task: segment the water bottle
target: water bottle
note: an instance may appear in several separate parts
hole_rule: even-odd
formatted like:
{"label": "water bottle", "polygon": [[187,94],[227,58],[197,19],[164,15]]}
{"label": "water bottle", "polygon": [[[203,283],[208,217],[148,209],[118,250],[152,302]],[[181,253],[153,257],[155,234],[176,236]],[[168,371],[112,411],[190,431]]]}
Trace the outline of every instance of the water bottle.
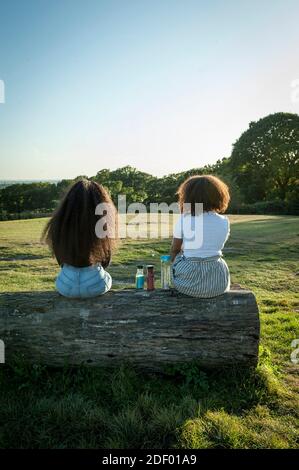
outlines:
{"label": "water bottle", "polygon": [[170,289],[171,285],[171,256],[169,255],[163,255],[160,257],[161,263],[161,288],[165,290],[166,290]]}
{"label": "water bottle", "polygon": [[155,289],[154,284],[154,266],[152,265],[147,265],[147,290],[150,291],[154,290]]}
{"label": "water bottle", "polygon": [[136,289],[144,289],[144,282],[145,278],[144,273],[144,269],[143,265],[139,265],[137,266],[136,279]]}

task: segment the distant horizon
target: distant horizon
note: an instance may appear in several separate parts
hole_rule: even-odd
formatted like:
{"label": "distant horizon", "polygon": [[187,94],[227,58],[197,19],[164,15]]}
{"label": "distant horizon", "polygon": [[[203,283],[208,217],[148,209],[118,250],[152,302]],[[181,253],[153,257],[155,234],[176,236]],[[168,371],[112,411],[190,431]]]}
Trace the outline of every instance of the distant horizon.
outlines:
{"label": "distant horizon", "polygon": [[[138,167],[134,167],[131,165],[127,165],[125,164],[121,166],[113,169],[107,167],[99,169],[95,174],[91,175],[81,175],[90,178],[97,175],[97,173],[105,169],[107,169],[112,172],[124,167],[129,166],[136,169],[138,171],[146,173],[157,178],[162,178],[168,176],[169,174],[173,174],[191,171],[191,170],[203,168],[205,166],[201,166],[189,168],[178,171],[171,171],[170,173],[166,173],[161,175],[154,174],[144,170]],[[0,179],[0,184],[6,182],[16,181],[25,182],[43,182],[41,181],[48,182],[46,181],[52,182],[66,180],[70,180],[74,179],[79,176],[79,174],[72,177],[47,178],[4,178]],[[216,164],[217,160],[213,163],[209,163],[209,165]]]}
{"label": "distant horizon", "polygon": [[0,182],[13,181],[60,181],[65,178],[52,178],[48,179],[42,178],[41,179],[35,178],[31,179],[25,178],[24,179],[20,178],[4,178],[6,179],[1,179]]}

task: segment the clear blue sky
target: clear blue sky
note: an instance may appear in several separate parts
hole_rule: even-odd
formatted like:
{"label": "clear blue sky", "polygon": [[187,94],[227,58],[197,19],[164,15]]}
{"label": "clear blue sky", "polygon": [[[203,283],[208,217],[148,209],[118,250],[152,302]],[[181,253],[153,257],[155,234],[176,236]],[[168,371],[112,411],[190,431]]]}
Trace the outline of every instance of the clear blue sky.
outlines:
{"label": "clear blue sky", "polygon": [[84,174],[91,176],[103,168],[115,168],[129,164],[157,175],[180,171],[210,163],[230,154],[232,144],[247,127],[249,122],[276,111],[299,112],[299,104],[291,101],[291,82],[299,77],[298,41],[299,0],[202,1],[195,0],[0,0],[0,77],[5,83],[5,104],[0,104],[0,179],[64,178]]}

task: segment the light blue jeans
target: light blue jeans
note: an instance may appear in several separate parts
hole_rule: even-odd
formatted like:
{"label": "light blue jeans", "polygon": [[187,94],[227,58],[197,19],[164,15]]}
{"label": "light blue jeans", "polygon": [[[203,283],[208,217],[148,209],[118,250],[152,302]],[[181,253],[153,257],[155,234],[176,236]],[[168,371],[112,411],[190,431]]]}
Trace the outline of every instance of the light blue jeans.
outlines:
{"label": "light blue jeans", "polygon": [[56,289],[63,296],[71,298],[89,298],[104,294],[109,291],[112,285],[112,279],[109,273],[99,264],[80,268],[65,264],[61,268],[61,270],[56,280]]}

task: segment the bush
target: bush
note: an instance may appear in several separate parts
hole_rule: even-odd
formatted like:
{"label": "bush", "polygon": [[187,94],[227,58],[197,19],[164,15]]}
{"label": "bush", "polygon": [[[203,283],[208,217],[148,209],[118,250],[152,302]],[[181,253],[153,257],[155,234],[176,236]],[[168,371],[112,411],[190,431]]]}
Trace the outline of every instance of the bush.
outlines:
{"label": "bush", "polygon": [[286,215],[299,215],[299,204],[294,201],[289,201],[289,202],[276,199],[277,200],[263,201],[259,201],[255,203],[249,204],[244,203],[237,206],[232,206],[229,212],[233,214],[257,214]]}

